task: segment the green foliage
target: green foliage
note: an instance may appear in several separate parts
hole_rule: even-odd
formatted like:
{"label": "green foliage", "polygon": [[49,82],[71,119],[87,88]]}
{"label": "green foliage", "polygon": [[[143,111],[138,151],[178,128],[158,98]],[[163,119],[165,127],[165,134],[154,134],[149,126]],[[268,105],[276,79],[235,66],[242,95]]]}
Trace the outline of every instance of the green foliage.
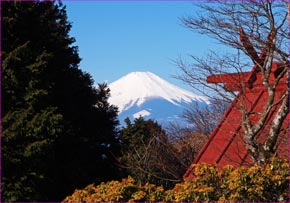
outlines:
{"label": "green foliage", "polygon": [[65,198],[62,202],[76,202],[117,201],[126,201],[130,202],[147,201],[186,202],[235,202],[239,201],[244,202],[284,202],[289,201],[288,185],[290,180],[289,173],[289,162],[276,159],[272,159],[274,160],[263,168],[257,165],[249,167],[240,167],[235,169],[231,166],[227,166],[221,169],[214,165],[200,164],[195,164],[193,167],[194,178],[185,180],[183,183],[176,184],[174,188],[170,190],[164,190],[163,187],[147,183],[142,185],[138,184],[130,177],[121,181],[113,181],[101,184],[97,186],[90,185],[81,190],[76,190],[72,195]]}
{"label": "green foliage", "polygon": [[181,181],[183,175],[186,169],[181,166],[178,155],[167,135],[160,125],[152,120],[145,120],[141,117],[134,120],[133,125],[130,120],[126,119],[127,126],[121,130],[120,136],[121,146],[121,154],[120,161],[122,165],[126,170],[126,176],[129,175],[133,177],[138,183],[143,184],[149,182],[154,184],[161,185],[166,188],[169,188],[173,186],[175,182]]}
{"label": "green foliage", "polygon": [[122,144],[124,150],[128,149],[133,148],[137,145],[148,143],[152,137],[156,137],[158,136],[164,139],[166,139],[165,137],[165,133],[161,126],[156,122],[152,120],[145,120],[141,117],[136,119],[135,119],[133,125],[129,119],[129,118],[125,119],[126,125],[128,125],[124,128],[122,128],[120,137]]}
{"label": "green foliage", "polygon": [[2,103],[1,114],[3,130],[2,139],[2,201],[56,201],[61,199],[72,192],[74,188],[83,187],[90,183],[98,183],[118,177],[118,170],[114,163],[113,154],[117,154],[119,150],[116,127],[118,123],[117,116],[117,108],[108,103],[109,89],[105,84],[101,84],[97,88],[93,87],[93,81],[90,75],[77,68],[80,61],[77,51],[77,47],[73,46],[74,40],[69,34],[71,26],[67,19],[65,8],[61,3],[44,1],[24,2],[2,2],[2,51]]}
{"label": "green foliage", "polygon": [[8,199],[11,201],[18,201],[19,199],[28,200],[37,200],[40,196],[41,190],[47,187],[51,187],[46,175],[49,169],[47,165],[52,163],[54,159],[53,147],[55,139],[61,134],[63,129],[61,125],[62,117],[60,114],[55,114],[53,109],[43,109],[38,113],[34,113],[32,109],[30,108],[26,110],[24,109],[7,113],[3,120],[2,153],[3,151],[2,162],[2,175],[3,173],[2,182],[3,191],[2,194],[4,199]]}

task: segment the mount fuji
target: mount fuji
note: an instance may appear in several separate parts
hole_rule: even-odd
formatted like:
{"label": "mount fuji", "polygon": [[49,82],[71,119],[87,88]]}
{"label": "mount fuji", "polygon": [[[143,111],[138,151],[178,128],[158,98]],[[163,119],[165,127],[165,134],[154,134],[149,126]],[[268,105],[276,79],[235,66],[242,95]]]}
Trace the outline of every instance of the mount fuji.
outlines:
{"label": "mount fuji", "polygon": [[150,72],[132,72],[122,77],[109,85],[111,96],[108,102],[118,107],[119,111],[119,117],[121,125],[124,125],[124,119],[128,117],[132,120],[141,116],[145,119],[153,119],[163,126],[171,122],[184,122],[180,116],[184,109],[196,101],[200,105],[208,105],[210,102],[206,97],[200,96],[176,86],[168,82],[156,75]]}

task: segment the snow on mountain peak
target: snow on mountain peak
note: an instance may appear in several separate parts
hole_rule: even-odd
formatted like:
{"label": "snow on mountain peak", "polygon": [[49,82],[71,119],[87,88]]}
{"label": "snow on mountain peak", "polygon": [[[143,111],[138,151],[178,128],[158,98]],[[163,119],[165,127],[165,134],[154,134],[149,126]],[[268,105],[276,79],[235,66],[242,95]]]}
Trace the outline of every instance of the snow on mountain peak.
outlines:
{"label": "snow on mountain peak", "polygon": [[153,98],[159,98],[164,99],[176,105],[181,102],[190,103],[195,100],[209,104],[209,100],[202,96],[197,95],[178,87],[162,79],[158,76],[150,72],[131,72],[114,82],[108,85],[111,91],[111,97],[109,98],[109,102],[114,105],[118,107],[120,113],[130,108],[135,105],[140,106],[146,101]]}
{"label": "snow on mountain peak", "polygon": [[139,118],[141,115],[142,117],[149,116],[151,113],[149,111],[145,110],[142,110],[138,112],[134,114],[133,113],[133,118]]}

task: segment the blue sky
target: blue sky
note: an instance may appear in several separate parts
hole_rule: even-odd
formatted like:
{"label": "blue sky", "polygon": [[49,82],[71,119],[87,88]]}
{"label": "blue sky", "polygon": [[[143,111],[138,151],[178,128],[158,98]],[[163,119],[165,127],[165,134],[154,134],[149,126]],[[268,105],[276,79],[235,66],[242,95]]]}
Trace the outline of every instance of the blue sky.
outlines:
{"label": "blue sky", "polygon": [[128,73],[134,71],[150,71],[171,82],[186,89],[192,90],[180,81],[171,76],[176,75],[181,72],[173,61],[180,57],[186,58],[189,54],[197,56],[204,56],[210,49],[214,49],[217,44],[212,40],[203,35],[196,34],[183,26],[180,20],[181,17],[191,15],[197,12],[192,2],[188,1],[120,1],[87,1],[83,2],[77,1],[63,1],[67,8],[68,19],[72,24],[71,36],[76,38],[76,44],[79,48],[79,54],[82,59],[80,66],[81,69],[91,74],[96,83],[100,83],[105,82],[110,83]]}

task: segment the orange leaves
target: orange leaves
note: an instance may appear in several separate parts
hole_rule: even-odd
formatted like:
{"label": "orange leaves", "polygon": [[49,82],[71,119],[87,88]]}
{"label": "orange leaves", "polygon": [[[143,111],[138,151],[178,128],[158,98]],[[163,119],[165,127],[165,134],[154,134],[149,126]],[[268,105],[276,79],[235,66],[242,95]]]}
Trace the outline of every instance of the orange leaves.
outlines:
{"label": "orange leaves", "polygon": [[270,202],[287,201],[289,198],[288,190],[289,178],[289,165],[286,161],[282,161],[274,158],[271,163],[262,168],[257,165],[246,168],[247,167],[234,168],[230,166],[226,166],[221,170],[214,165],[202,164],[196,164],[192,167],[195,178],[185,180],[181,183],[176,184],[173,189],[165,191],[163,187],[148,183],[143,186],[135,183],[134,179],[130,177],[121,181],[112,181],[105,183],[101,183],[99,186],[89,185],[82,190],[77,190],[70,196],[65,199],[64,202],[110,202],[108,201],[145,202],[163,201],[178,202],[186,201],[195,202],[238,202],[236,201],[247,202],[253,201],[260,202]]}
{"label": "orange leaves", "polygon": [[275,158],[272,162],[268,164],[263,168],[261,166],[255,165],[248,168],[242,167],[236,169],[230,173],[227,180],[224,184],[227,191],[226,200],[234,202],[240,201],[247,202],[251,201],[262,202],[272,202],[285,201],[290,198],[288,193],[289,175],[288,173],[289,169],[289,165],[286,161],[282,161]]}
{"label": "orange leaves", "polygon": [[133,178],[129,176],[129,177],[120,181],[110,181],[106,183],[102,183],[98,186],[90,185],[82,190],[76,190],[72,195],[65,198],[62,202],[116,202],[121,201],[125,202],[148,201],[160,201],[163,199],[164,189],[158,185],[158,187],[152,184],[145,184],[144,186],[136,184]]}

